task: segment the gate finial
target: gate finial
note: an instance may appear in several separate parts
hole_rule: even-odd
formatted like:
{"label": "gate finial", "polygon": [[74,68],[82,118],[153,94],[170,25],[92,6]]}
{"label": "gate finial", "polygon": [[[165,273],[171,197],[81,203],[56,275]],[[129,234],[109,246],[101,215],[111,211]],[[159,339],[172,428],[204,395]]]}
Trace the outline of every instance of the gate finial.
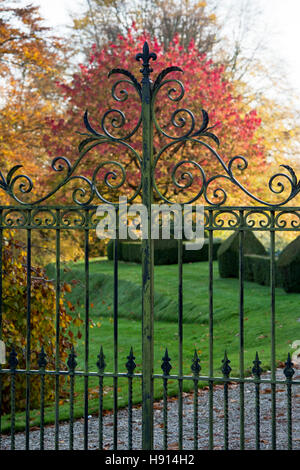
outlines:
{"label": "gate finial", "polygon": [[143,82],[144,80],[148,81],[149,79],[150,73],[154,70],[150,67],[149,62],[151,58],[154,62],[157,58],[157,57],[156,53],[152,52],[150,54],[149,46],[147,42],[148,41],[146,41],[143,46],[143,52],[136,55],[136,60],[138,61],[143,60],[143,65],[142,63],[143,68],[139,71],[144,75]]}
{"label": "gate finial", "polygon": [[284,375],[285,375],[287,379],[292,379],[293,376],[295,372],[293,368],[293,365],[295,364],[292,363],[290,353],[288,353],[288,355],[287,362],[285,362]]}

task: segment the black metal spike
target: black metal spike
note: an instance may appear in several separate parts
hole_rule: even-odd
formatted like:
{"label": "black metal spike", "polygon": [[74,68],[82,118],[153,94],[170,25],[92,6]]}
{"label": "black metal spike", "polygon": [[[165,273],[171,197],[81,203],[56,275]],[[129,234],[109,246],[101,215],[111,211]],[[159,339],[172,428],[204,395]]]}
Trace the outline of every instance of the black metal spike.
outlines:
{"label": "black metal spike", "polygon": [[167,347],[165,353],[165,354],[163,358],[162,357],[163,364],[162,362],[161,368],[163,371],[164,375],[169,375],[170,371],[172,368],[171,363],[170,365],[171,358],[169,357]]}
{"label": "black metal spike", "polygon": [[135,367],[136,369],[136,365],[134,361],[135,360],[135,356],[133,354],[133,349],[131,346],[130,352],[128,357],[127,355],[128,362],[127,360],[126,367],[129,375],[132,375],[134,372]]}
{"label": "black metal spike", "polygon": [[195,348],[194,356],[192,360],[192,364],[191,369],[194,375],[198,376],[200,372],[201,369],[199,355],[198,357],[197,351]]}
{"label": "black metal spike", "polygon": [[11,370],[15,370],[18,364],[17,354],[15,350],[14,346],[13,346],[9,356],[9,360],[8,362]]}
{"label": "black metal spike", "polygon": [[46,355],[44,351],[44,347],[42,346],[41,352],[39,353],[38,360],[38,364],[41,369],[44,369],[46,367],[47,363]]}
{"label": "black metal spike", "polygon": [[154,70],[150,67],[149,63],[151,58],[154,62],[157,58],[157,57],[156,53],[152,52],[150,54],[149,46],[147,42],[145,42],[143,46],[143,52],[136,55],[136,60],[138,61],[142,60],[143,62],[142,66],[144,67],[139,71],[144,75],[143,81],[145,81],[149,80],[149,77],[150,73]]}
{"label": "black metal spike", "polygon": [[260,361],[258,356],[258,352],[256,352],[256,356],[254,361],[253,362],[254,365],[252,369],[252,372],[255,377],[260,378],[262,371],[261,366],[260,368],[261,361]]}
{"label": "black metal spike", "polygon": [[103,349],[102,346],[101,346],[99,355],[97,356],[99,360],[98,360],[96,365],[101,373],[104,372],[105,366],[106,368],[105,357],[103,353]]}
{"label": "black metal spike", "polygon": [[228,359],[226,350],[225,349],[224,359],[222,361],[223,365],[222,368],[222,372],[224,376],[225,377],[229,377],[231,370],[232,370],[228,363],[232,362]]}
{"label": "black metal spike", "polygon": [[72,349],[68,359],[67,364],[68,366],[70,371],[74,371],[77,365],[77,362],[75,358],[77,357],[77,356],[74,351],[74,347],[72,345]]}
{"label": "black metal spike", "polygon": [[290,353],[288,353],[287,363],[286,361],[285,366],[287,367],[285,367],[283,372],[287,379],[291,379],[293,376],[295,372],[295,370],[293,368],[294,365],[291,360]]}

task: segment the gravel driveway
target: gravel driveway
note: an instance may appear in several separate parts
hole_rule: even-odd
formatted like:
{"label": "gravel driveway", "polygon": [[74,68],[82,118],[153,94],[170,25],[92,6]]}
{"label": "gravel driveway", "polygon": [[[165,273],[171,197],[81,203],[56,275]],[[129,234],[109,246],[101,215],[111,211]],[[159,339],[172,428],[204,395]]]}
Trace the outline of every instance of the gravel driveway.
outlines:
{"label": "gravel driveway", "polygon": [[[232,383],[229,387],[229,449],[239,449],[240,420],[239,409],[239,386]],[[260,397],[261,415],[261,437],[260,441],[261,449],[271,449],[271,392],[269,384],[262,384]],[[287,397],[285,384],[278,384],[276,392],[277,416],[276,422],[277,430],[277,449],[287,449]],[[245,384],[245,449],[255,449],[255,405],[254,384]],[[223,449],[224,441],[223,386],[214,386],[214,443],[215,449]],[[193,394],[184,393],[183,400],[183,448],[187,450],[193,450]],[[199,390],[199,449],[208,449],[208,390]],[[170,398],[168,405],[168,449],[178,449],[177,441],[178,437],[178,404],[176,398]],[[300,450],[300,386],[293,386],[293,449]],[[154,406],[154,423],[155,449],[163,450],[163,401],[157,401]],[[120,450],[127,449],[128,417],[126,408],[118,412],[118,446]],[[141,407],[133,407],[133,449],[141,449]],[[112,451],[113,416],[110,412],[104,416],[104,448]],[[90,416],[89,421],[89,449],[94,450],[98,449],[98,417]],[[83,419],[74,422],[74,450],[83,449]],[[59,449],[64,450],[69,449],[69,423],[61,423],[59,429]],[[45,450],[54,449],[54,425],[45,427]],[[30,431],[30,450],[39,450],[39,430]],[[25,438],[24,433],[17,433],[15,437],[16,449],[21,450],[25,448]],[[2,442],[1,449],[10,449],[10,436],[2,436]],[[300,372],[298,369],[293,377],[296,381],[300,379]],[[276,372],[279,379],[283,378],[282,368]],[[267,373],[261,377],[269,378],[271,374]]]}

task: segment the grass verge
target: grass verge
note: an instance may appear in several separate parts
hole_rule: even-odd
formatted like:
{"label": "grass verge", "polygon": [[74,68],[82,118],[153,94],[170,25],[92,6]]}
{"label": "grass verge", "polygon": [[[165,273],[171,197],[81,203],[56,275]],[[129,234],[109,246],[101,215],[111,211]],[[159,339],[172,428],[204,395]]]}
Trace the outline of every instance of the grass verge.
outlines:
{"label": "grass verge", "polygon": [[[183,264],[183,373],[190,375],[193,354],[196,348],[201,361],[201,375],[208,375],[209,353],[209,331],[208,262]],[[91,322],[88,329],[89,343],[89,371],[97,371],[96,365],[101,345],[105,355],[106,371],[113,371],[114,346],[113,295],[114,286],[113,275],[113,262],[94,258],[90,263],[89,287],[90,293],[89,313]],[[235,279],[219,279],[217,263],[214,263],[214,320],[213,327],[215,376],[221,376],[220,370],[225,349],[231,362],[232,376],[238,376],[240,367],[239,360],[240,333],[239,304],[239,281]],[[154,339],[155,373],[161,373],[162,358],[167,347],[171,361],[173,374],[178,373],[178,267],[173,265],[155,267],[155,320]],[[125,263],[119,262],[118,305],[118,359],[120,372],[126,372],[125,366],[129,352],[132,345],[137,365],[136,372],[141,372],[141,266],[133,263]],[[245,282],[244,291],[244,359],[246,374],[250,374],[256,351],[259,355],[264,369],[270,369],[271,347],[271,307],[270,288],[253,283]],[[299,325],[300,315],[299,294],[287,294],[281,289],[276,289],[276,359],[279,364],[285,361],[292,342],[300,338]],[[67,298],[74,306],[84,320],[85,313],[85,283],[84,262],[66,264],[61,274],[64,281],[70,283],[73,287]],[[77,378],[75,390],[74,417],[78,418],[83,416],[83,405],[84,383],[83,378]],[[89,414],[98,414],[98,378],[89,378]],[[126,378],[118,380],[118,406],[123,407],[127,405],[128,386]],[[111,379],[105,379],[104,398],[104,410],[113,409],[113,388]],[[84,370],[85,333],[83,324],[82,329],[83,335],[76,347],[78,370]],[[68,386],[66,386],[66,395],[60,400],[59,409],[60,421],[68,420],[70,408],[68,393]],[[133,391],[134,403],[141,403],[141,380],[137,377],[133,382]],[[53,423],[55,418],[55,408],[52,404],[45,409],[45,424]],[[24,429],[25,413],[17,413],[16,418],[16,430]],[[155,399],[162,396],[162,380],[155,379]],[[177,381],[169,381],[168,390],[170,396],[176,395],[178,388]],[[10,427],[10,415],[2,416],[2,432],[8,431]],[[39,424],[39,410],[32,410],[30,424],[34,426]],[[194,387],[192,381],[184,381],[184,392]],[[55,277],[54,267],[50,266],[48,270],[50,277]],[[205,386],[206,382],[200,382],[199,386]]]}

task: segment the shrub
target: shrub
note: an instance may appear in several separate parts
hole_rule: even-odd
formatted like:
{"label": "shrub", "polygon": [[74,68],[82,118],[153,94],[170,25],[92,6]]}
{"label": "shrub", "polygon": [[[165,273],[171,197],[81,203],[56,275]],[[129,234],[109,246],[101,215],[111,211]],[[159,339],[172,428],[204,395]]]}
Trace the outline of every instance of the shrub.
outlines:
{"label": "shrub", "polygon": [[[168,240],[154,240],[154,264],[157,265],[169,264],[173,264],[177,263],[178,251],[178,241],[173,239]],[[118,245],[119,251],[118,255],[120,260],[127,262],[141,263],[142,259],[142,245],[140,241],[119,241]],[[109,259],[113,259],[113,244],[114,243],[110,242],[110,246],[108,250],[109,255]]]}
{"label": "shrub", "polygon": [[[2,322],[2,338],[6,345],[7,353],[6,361],[13,347],[18,355],[18,368],[26,368],[25,358],[26,354],[27,310],[27,275],[26,252],[23,244],[15,240],[13,232],[9,232],[4,239],[3,273]],[[55,287],[46,275],[44,269],[32,266],[31,271],[31,356],[31,369],[38,369],[38,357],[43,347],[47,357],[47,369],[55,369],[55,344],[56,332],[55,328],[56,294]],[[60,367],[65,369],[65,362],[68,354],[75,341],[74,335],[70,329],[72,318],[67,312],[64,303],[64,292],[72,290],[70,286],[65,283],[61,286],[61,296],[59,302],[60,326],[59,349]],[[23,410],[25,406],[25,376],[20,374],[16,381],[16,410]],[[2,375],[2,412],[10,412],[10,375]],[[35,376],[30,378],[30,404],[32,409],[38,407],[40,398],[40,379]],[[53,378],[46,377],[45,401],[53,400]],[[73,309],[72,304],[68,303],[69,308]],[[60,380],[61,387],[64,381]]]}
{"label": "shrub", "polygon": [[[107,245],[107,256],[109,260],[113,260],[114,258],[114,240],[109,240],[108,244]],[[118,259],[121,260],[122,260],[122,254],[121,250],[122,246],[122,241],[118,240],[117,243],[117,247]]]}
{"label": "shrub", "polygon": [[[208,261],[209,257],[209,242],[207,238],[205,238],[203,247],[199,250],[187,250],[185,247],[185,243],[183,243],[184,248],[183,253],[183,262],[193,262]],[[217,253],[219,248],[221,244],[221,240],[217,238],[213,238],[213,260],[217,260]]]}
{"label": "shrub", "polygon": [[[154,264],[159,265],[176,264],[178,261],[178,240],[171,239],[169,240],[154,240]],[[140,241],[127,241],[118,241],[118,259],[123,261],[130,262],[141,263],[142,255],[141,246],[142,246]],[[183,263],[190,262],[208,261],[208,240],[205,239],[203,247],[199,250],[186,250],[186,242],[183,240]],[[114,245],[112,240],[110,240],[107,246],[107,255],[109,260],[113,260],[113,247]],[[213,248],[213,259],[217,259],[217,251],[221,243],[220,239],[214,239]]]}
{"label": "shrub", "polygon": [[[244,279],[247,281],[252,281],[257,283],[261,285],[270,285],[270,256],[252,255],[247,254],[244,258]],[[277,261],[275,258],[275,287],[281,287],[282,285],[281,275],[277,265]]]}
{"label": "shrub", "polygon": [[300,236],[299,236],[285,247],[279,256],[278,261],[278,270],[282,280],[282,286],[286,292],[291,292],[300,293]]}
{"label": "shrub", "polygon": [[[217,254],[219,267],[219,273],[221,277],[226,278],[230,277],[237,278],[239,277],[239,232],[235,232],[230,236],[223,242],[218,250]],[[244,249],[244,254],[251,254],[266,255],[265,248],[252,232],[246,231],[244,234],[244,241],[243,245]]]}

